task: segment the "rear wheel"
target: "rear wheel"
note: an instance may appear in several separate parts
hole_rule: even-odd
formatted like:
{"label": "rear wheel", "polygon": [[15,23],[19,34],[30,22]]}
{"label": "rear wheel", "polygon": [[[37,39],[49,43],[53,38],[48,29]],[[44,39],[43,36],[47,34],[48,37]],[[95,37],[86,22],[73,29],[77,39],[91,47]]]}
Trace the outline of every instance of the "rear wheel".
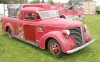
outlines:
{"label": "rear wheel", "polygon": [[99,14],[100,14],[100,11],[96,12]]}
{"label": "rear wheel", "polygon": [[7,31],[7,33],[10,39],[12,39],[13,38],[12,33],[10,28],[8,28]]}
{"label": "rear wheel", "polygon": [[59,44],[55,39],[51,39],[48,43],[48,48],[51,53],[59,57],[60,57],[64,54],[63,53]]}

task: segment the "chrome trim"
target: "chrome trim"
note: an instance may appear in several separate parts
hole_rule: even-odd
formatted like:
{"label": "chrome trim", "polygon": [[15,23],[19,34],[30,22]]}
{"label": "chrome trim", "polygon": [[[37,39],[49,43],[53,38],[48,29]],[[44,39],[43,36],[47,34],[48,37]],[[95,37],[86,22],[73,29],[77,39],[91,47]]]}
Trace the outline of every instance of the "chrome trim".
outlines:
{"label": "chrome trim", "polygon": [[69,28],[70,32],[71,35],[75,42],[77,47],[78,47],[82,46],[83,42],[82,43],[83,39],[83,36],[82,38],[83,33],[82,32],[82,28],[80,27],[76,27],[74,28]]}
{"label": "chrome trim", "polygon": [[89,42],[77,48],[67,51],[67,54],[70,54],[80,50],[84,48],[95,41],[95,39],[94,39]]}

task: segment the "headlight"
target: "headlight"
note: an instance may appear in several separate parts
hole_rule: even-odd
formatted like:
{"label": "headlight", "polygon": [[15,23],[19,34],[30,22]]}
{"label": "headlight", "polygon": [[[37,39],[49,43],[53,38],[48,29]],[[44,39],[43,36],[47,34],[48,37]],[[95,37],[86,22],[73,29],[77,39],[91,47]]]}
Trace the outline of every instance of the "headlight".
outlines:
{"label": "headlight", "polygon": [[85,23],[84,25],[85,31],[87,29],[87,25]]}
{"label": "headlight", "polygon": [[84,24],[84,31],[86,32],[87,29],[87,25]]}
{"label": "headlight", "polygon": [[65,34],[70,35],[70,31],[68,30],[63,30],[63,32],[62,30],[63,34]]}
{"label": "headlight", "polygon": [[67,35],[70,35],[70,31],[68,30],[66,30]]}

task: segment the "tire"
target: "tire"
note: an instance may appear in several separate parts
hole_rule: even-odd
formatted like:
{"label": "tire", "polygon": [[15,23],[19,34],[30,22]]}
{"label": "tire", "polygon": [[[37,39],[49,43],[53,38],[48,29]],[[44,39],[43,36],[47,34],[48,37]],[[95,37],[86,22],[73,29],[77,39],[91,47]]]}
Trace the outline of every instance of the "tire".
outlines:
{"label": "tire", "polygon": [[100,11],[97,13],[100,14]]}
{"label": "tire", "polygon": [[61,57],[63,55],[63,51],[62,51],[60,46],[58,42],[54,39],[50,39],[52,40],[49,40],[48,44],[48,48],[51,53],[59,57]]}
{"label": "tire", "polygon": [[66,19],[66,17],[64,16],[60,16],[60,18],[62,18]]}
{"label": "tire", "polygon": [[100,14],[100,11],[97,11],[97,14]]}
{"label": "tire", "polygon": [[7,31],[7,33],[10,39],[12,39],[13,38],[12,33],[10,28],[8,28]]}

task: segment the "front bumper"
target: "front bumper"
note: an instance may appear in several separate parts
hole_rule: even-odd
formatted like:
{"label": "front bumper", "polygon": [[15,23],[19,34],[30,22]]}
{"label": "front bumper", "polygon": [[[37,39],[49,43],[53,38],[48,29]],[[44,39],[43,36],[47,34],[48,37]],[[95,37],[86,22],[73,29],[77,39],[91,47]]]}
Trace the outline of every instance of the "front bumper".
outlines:
{"label": "front bumper", "polygon": [[95,39],[94,39],[89,42],[77,48],[67,51],[67,54],[70,54],[80,50],[84,48],[95,41]]}

